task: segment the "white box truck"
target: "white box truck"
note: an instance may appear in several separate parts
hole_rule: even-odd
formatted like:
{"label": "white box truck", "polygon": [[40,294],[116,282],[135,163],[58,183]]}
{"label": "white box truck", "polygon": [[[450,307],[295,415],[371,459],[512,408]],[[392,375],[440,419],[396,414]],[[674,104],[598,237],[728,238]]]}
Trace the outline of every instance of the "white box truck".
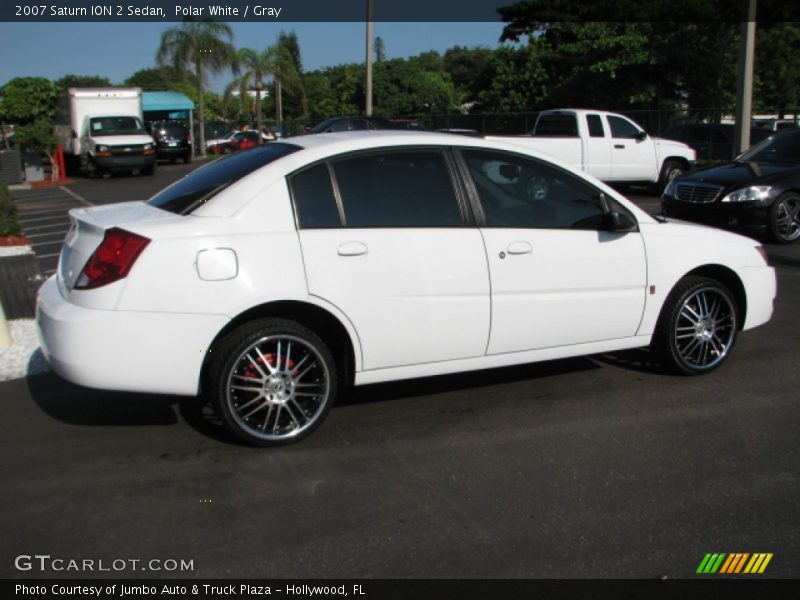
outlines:
{"label": "white box truck", "polygon": [[141,88],[69,88],[61,106],[59,124],[56,128],[56,134],[63,146],[66,162],[91,176],[109,173],[113,171],[136,171],[146,174],[154,174],[156,165],[156,153],[153,138],[148,134],[143,125],[142,98]]}

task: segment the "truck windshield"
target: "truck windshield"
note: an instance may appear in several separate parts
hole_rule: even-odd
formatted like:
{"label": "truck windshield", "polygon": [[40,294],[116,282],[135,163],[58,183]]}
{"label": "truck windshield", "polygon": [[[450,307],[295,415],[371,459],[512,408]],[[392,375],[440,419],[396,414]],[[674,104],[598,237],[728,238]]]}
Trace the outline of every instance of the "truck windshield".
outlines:
{"label": "truck windshield", "polygon": [[98,117],[90,119],[90,135],[94,137],[101,136],[139,134],[147,134],[141,122],[137,117],[127,116],[111,116],[109,117]]}

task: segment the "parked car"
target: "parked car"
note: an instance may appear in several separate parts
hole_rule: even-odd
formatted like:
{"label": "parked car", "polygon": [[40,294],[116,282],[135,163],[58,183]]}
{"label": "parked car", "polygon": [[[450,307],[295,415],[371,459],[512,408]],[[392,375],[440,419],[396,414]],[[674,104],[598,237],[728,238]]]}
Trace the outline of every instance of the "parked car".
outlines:
{"label": "parked car", "polygon": [[796,129],[800,128],[797,121],[790,119],[783,119],[774,118],[770,119],[752,119],[752,127],[756,129],[761,129],[773,132],[779,132]]}
{"label": "parked car", "polygon": [[733,162],[696,171],[676,179],[667,188],[661,198],[663,214],[671,217],[731,228],[741,228],[762,232],[768,231],[778,242],[787,243],[800,240],[800,130],[772,135],[740,156]]}
{"label": "parked car", "polygon": [[489,139],[518,144],[536,151],[546,153],[604,181],[620,184],[643,183],[651,184],[661,191],[671,179],[689,170],[694,164],[696,157],[695,150],[682,143],[650,136],[638,125],[623,115],[596,110],[574,109],[559,109],[540,112],[530,134],[518,136],[485,136]]}
{"label": "parked car", "polygon": [[[258,138],[259,134],[257,130],[230,130],[221,137],[212,139],[206,141],[206,149],[207,153],[218,154],[229,154],[241,150],[247,149],[258,145]],[[261,133],[262,142],[268,142],[274,140],[276,136],[265,133]]]}
{"label": "parked car", "polygon": [[189,164],[192,160],[192,140],[191,133],[187,125],[179,121],[161,121],[151,123],[149,128],[156,145],[156,155],[158,159],[167,159],[173,163],[179,158],[185,163]]}
{"label": "parked car", "polygon": [[215,161],[191,173],[145,202],[71,210],[73,226],[62,250],[58,270],[39,290],[37,320],[42,349],[54,370],[68,380],[90,387],[188,395],[208,393],[228,427],[247,443],[274,445],[298,440],[320,425],[340,390],[349,386],[525,363],[652,345],[670,368],[689,375],[710,372],[729,358],[738,333],[770,320],[776,288],[775,274],[757,242],[728,232],[653,218],[597,179],[519,146],[465,136],[397,131],[302,136],[265,145]]}
{"label": "parked car", "polygon": [[[672,127],[664,134],[664,138],[685,142],[697,152],[697,158],[703,160],[715,160],[730,161],[734,155],[734,124],[681,123]],[[772,133],[766,129],[752,128],[750,136],[752,145],[762,141]]]}
{"label": "parked car", "polygon": [[306,128],[306,133],[311,134],[350,131],[385,129],[403,129],[386,118],[371,116],[343,116],[326,119],[312,126]]}

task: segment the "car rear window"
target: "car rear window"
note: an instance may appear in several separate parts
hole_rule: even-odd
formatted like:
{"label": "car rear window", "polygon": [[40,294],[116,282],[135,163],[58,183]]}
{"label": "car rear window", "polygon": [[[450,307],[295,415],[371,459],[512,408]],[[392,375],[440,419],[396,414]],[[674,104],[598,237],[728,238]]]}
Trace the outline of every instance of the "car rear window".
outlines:
{"label": "car rear window", "polygon": [[278,159],[298,151],[301,147],[293,144],[273,142],[228,157],[219,159],[190,173],[149,200],[147,204],[178,214],[188,214],[215,196],[218,192],[256,170]]}

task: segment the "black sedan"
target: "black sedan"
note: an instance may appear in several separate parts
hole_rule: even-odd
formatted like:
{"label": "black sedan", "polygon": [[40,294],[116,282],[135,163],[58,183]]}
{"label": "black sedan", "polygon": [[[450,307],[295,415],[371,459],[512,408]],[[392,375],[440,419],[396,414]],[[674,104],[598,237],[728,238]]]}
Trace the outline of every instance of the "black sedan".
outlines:
{"label": "black sedan", "polygon": [[792,131],[771,136],[746,152],[730,163],[698,170],[677,178],[666,187],[661,199],[664,216],[724,227],[746,229],[758,232],[769,232],[778,242],[789,243],[800,239],[800,131]]}

